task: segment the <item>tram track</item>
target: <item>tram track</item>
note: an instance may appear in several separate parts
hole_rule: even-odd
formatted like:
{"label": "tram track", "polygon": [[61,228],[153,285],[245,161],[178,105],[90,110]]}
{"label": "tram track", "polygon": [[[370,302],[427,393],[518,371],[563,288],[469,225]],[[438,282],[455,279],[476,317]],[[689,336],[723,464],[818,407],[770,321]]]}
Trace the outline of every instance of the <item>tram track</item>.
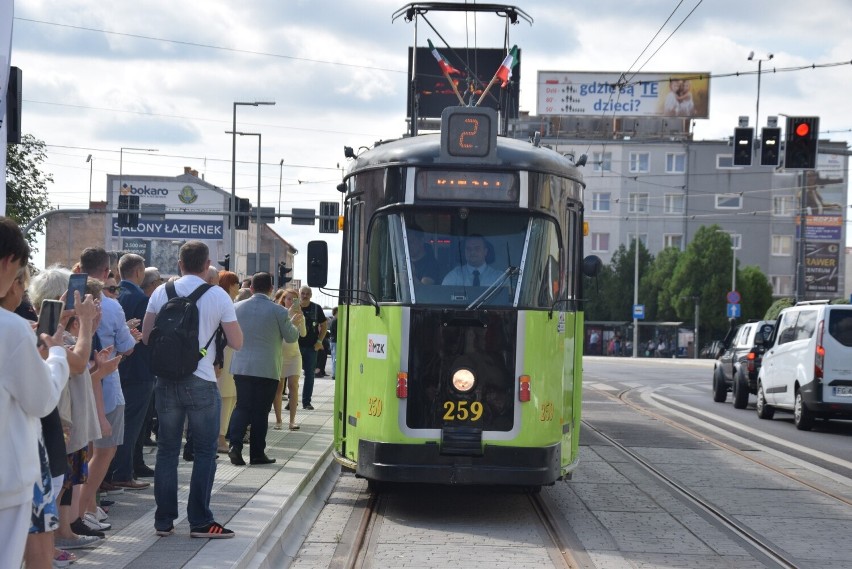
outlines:
{"label": "tram track", "polygon": [[596,433],[596,435],[607,441],[611,445],[676,494],[710,517],[721,526],[725,528],[738,538],[746,548],[751,550],[758,556],[778,567],[796,569],[799,565],[787,553],[767,542],[758,534],[729,516],[711,503],[663,472],[641,456],[595,427],[584,419],[583,425]]}
{"label": "tram track", "polygon": [[[627,405],[633,409],[657,420],[664,422],[670,426],[701,440],[705,441],[715,446],[783,476],[793,481],[847,506],[852,506],[852,499],[834,492],[791,471],[770,463],[757,457],[751,452],[744,451],[709,434],[705,431],[700,431],[687,425],[662,414],[641,406],[627,399],[628,395],[634,392],[636,388],[621,390],[616,397],[611,394],[604,394],[608,397],[615,399]],[[679,412],[669,409],[672,412],[679,413]]]}
{"label": "tram track", "polygon": [[[738,538],[745,548],[751,550],[756,558],[769,565],[786,568],[794,568],[799,566],[793,557],[744,524],[735,519],[696,492],[685,486],[643,457],[604,432],[588,420],[584,419],[582,423],[599,437],[616,449],[676,495],[687,501],[694,508]],[[615,394],[602,392],[603,396],[628,406],[634,410],[700,440],[711,444],[785,477],[807,488],[848,506],[852,504],[849,499],[803,478],[794,473],[760,459],[725,442],[671,418],[630,401],[629,396],[638,388],[630,388],[619,391]]]}
{"label": "tram track", "polygon": [[[378,486],[369,491],[361,494],[340,538],[333,557],[328,565],[329,569],[369,569],[381,566],[375,558],[376,551],[380,544],[379,535],[387,510],[391,505],[393,493],[382,486]],[[579,545],[555,506],[551,504],[549,498],[538,492],[525,492],[531,513],[530,519],[534,519],[538,526],[536,530],[542,541],[541,545],[546,551],[555,569],[581,569],[591,566],[587,563],[581,564],[574,558],[574,551]],[[471,563],[476,563],[476,559],[471,559]]]}

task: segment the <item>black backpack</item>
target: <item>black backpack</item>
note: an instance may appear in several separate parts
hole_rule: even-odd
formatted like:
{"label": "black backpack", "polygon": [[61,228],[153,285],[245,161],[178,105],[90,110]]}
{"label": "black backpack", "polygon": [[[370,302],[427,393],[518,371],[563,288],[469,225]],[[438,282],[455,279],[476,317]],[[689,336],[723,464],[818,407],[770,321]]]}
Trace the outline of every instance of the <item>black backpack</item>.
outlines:
{"label": "black backpack", "polygon": [[186,297],[177,296],[173,281],[165,285],[168,299],[157,315],[148,342],[151,372],[158,377],[175,380],[189,376],[195,372],[201,359],[206,355],[207,349],[216,334],[200,349],[199,336],[199,313],[196,302],[212,285],[206,283],[201,285],[190,295]]}

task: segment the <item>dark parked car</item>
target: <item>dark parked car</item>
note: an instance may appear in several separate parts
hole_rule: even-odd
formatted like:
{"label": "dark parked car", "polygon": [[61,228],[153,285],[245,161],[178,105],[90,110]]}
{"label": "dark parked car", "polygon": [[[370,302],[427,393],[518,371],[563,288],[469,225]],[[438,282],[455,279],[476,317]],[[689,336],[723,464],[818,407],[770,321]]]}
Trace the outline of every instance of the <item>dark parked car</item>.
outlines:
{"label": "dark parked car", "polygon": [[733,392],[733,403],[735,408],[742,409],[748,405],[749,394],[757,394],[757,378],[765,349],[763,343],[756,344],[755,338],[761,337],[765,340],[769,338],[774,328],[775,321],[751,321],[731,329],[723,342],[724,350],[714,363],[713,384],[713,397],[715,402],[725,402],[729,390]]}

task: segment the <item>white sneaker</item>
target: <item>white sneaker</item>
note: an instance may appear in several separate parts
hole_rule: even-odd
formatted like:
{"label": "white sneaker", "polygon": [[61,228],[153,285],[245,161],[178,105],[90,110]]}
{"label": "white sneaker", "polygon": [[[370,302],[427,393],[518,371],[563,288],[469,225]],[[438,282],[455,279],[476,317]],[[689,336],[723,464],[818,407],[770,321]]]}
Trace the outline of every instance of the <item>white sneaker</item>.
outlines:
{"label": "white sneaker", "polygon": [[102,522],[97,519],[96,514],[90,512],[86,512],[82,518],[83,523],[90,529],[96,531],[103,531],[111,529],[111,524],[107,522]]}
{"label": "white sneaker", "polygon": [[109,516],[108,515],[99,505],[96,509],[95,515],[96,519],[100,522],[103,522],[107,520]]}

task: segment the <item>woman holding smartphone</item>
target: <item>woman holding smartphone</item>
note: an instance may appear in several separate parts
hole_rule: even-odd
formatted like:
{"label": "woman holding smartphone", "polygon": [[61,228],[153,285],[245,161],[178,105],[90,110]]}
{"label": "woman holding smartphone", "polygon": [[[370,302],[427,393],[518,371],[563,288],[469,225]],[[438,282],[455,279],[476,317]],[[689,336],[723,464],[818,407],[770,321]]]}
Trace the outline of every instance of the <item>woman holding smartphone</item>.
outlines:
{"label": "woman holding smartphone", "polygon": [[[0,455],[7,458],[0,466],[0,530],[3,536],[3,545],[0,549],[0,567],[20,567],[22,560],[33,511],[35,491],[41,490],[43,496],[50,486],[50,472],[43,473],[39,447],[41,436],[40,418],[48,414],[56,407],[69,376],[67,357],[63,342],[64,329],[61,325],[53,336],[42,335],[45,346],[40,353],[36,346],[36,337],[28,322],[7,309],[0,309],[0,378],[0,432],[15,435],[0,437]],[[14,285],[18,295],[23,296],[30,250],[18,225],[11,219],[0,217],[0,297],[5,298]],[[48,564],[52,559],[52,539],[49,548],[44,548]],[[49,525],[54,527],[55,519]]]}
{"label": "woman holding smartphone", "polygon": [[[290,412],[289,430],[298,430],[299,426],[295,423],[298,400],[298,382],[302,366],[302,360],[298,340],[292,343],[284,342],[282,351],[283,361],[280,382],[273,403],[276,419],[275,429],[281,429],[282,423],[281,407],[283,390],[286,382],[289,398],[289,402],[286,408]],[[291,289],[286,289],[279,302],[288,309],[291,318],[295,315],[301,313],[301,308],[298,298],[298,291]],[[307,334],[303,318],[297,326],[301,338]]]}

